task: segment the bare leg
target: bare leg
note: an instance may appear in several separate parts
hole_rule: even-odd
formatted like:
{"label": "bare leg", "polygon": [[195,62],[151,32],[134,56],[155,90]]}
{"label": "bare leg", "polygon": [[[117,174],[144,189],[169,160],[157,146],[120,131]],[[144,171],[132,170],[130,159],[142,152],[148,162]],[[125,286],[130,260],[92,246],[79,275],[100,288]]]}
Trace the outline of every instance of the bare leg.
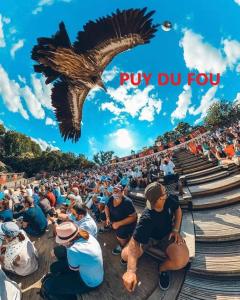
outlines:
{"label": "bare leg", "polygon": [[176,243],[171,243],[166,250],[167,258],[161,265],[159,269],[160,272],[174,270],[178,270],[184,268],[187,264],[189,260],[189,252],[187,247],[186,244],[177,245]]}

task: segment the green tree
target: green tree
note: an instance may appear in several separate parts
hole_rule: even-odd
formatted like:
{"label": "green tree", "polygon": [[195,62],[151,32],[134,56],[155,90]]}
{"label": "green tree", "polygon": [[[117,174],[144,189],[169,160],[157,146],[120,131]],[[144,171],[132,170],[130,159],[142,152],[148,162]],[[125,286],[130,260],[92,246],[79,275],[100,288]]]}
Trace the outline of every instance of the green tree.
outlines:
{"label": "green tree", "polygon": [[99,152],[93,156],[93,159],[95,163],[99,165],[103,165],[107,164],[112,160],[114,152],[113,151],[109,151],[103,152],[105,151],[101,151]]}
{"label": "green tree", "polygon": [[6,132],[6,130],[3,124],[0,124],[0,136],[4,135]]}
{"label": "green tree", "polygon": [[229,126],[231,124],[235,122],[240,119],[240,105],[229,101],[225,101],[221,100],[220,102],[216,102],[212,104],[209,108],[206,116],[204,120],[204,124],[207,128],[211,129],[217,127]]}
{"label": "green tree", "polygon": [[187,135],[189,133],[191,126],[186,122],[180,122],[177,126],[174,131],[179,135]]}
{"label": "green tree", "polygon": [[39,145],[23,134],[13,131],[8,131],[5,133],[4,140],[4,146],[5,154],[6,156],[15,157],[25,157],[26,154],[32,156],[37,156],[41,154],[41,150]]}

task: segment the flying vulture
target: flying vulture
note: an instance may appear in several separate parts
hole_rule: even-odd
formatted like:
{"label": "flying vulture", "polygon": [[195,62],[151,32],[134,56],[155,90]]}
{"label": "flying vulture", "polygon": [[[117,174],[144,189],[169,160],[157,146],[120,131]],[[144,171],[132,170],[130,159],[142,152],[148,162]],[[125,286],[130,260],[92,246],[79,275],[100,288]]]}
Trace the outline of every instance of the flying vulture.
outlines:
{"label": "flying vulture", "polygon": [[32,57],[38,64],[34,66],[35,72],[44,74],[46,78],[46,84],[53,82],[52,95],[51,94],[52,102],[59,125],[61,134],[65,140],[70,139],[74,142],[79,140],[81,133],[81,125],[83,104],[90,90],[97,86],[102,88],[106,91],[101,75],[106,67],[117,54],[139,45],[149,43],[154,34],[157,30],[158,25],[153,25],[151,18],[155,11],[147,12],[147,8],[142,9],[131,9],[120,11],[118,10],[110,16],[100,18],[94,22],[90,21],[83,27],[83,31],[78,32],[77,39],[72,45],[63,22],[59,23],[59,30],[56,34],[49,38],[42,37],[37,39],[37,43],[32,50]]}

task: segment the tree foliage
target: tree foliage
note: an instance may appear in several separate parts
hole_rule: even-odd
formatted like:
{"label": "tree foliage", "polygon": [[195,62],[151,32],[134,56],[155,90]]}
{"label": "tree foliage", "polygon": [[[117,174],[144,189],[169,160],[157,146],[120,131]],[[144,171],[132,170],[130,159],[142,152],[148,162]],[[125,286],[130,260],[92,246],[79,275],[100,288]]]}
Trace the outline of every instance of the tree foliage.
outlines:
{"label": "tree foliage", "polygon": [[223,101],[213,103],[208,110],[207,114],[204,121],[205,125],[208,129],[212,129],[217,127],[221,127],[228,126],[240,119],[240,106],[238,103],[234,103],[229,101],[225,101],[221,100]]}
{"label": "tree foliage", "polygon": [[71,170],[80,170],[80,169],[92,167],[94,163],[88,160],[85,156],[81,154],[77,156],[73,153],[70,152],[64,153],[60,151],[53,151],[48,147],[45,151],[42,151],[39,145],[28,137],[23,134],[13,131],[5,131],[4,126],[0,124],[0,160],[2,161],[14,171],[17,172],[25,172],[29,176],[31,176],[42,171],[50,172],[54,171]]}
{"label": "tree foliage", "polygon": [[107,164],[112,160],[114,152],[113,151],[109,151],[103,152],[105,151],[101,151],[97,153],[93,156],[93,158],[94,162],[99,165],[103,165]]}
{"label": "tree foliage", "polygon": [[174,131],[181,136],[189,134],[191,127],[187,122],[180,122],[177,126]]}

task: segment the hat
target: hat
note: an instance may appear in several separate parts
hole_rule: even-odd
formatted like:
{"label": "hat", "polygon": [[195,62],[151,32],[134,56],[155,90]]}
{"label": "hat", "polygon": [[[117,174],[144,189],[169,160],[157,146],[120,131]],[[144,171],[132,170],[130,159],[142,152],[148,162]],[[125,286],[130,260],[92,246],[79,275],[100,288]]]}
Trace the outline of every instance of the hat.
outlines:
{"label": "hat", "polygon": [[115,185],[113,189],[115,190],[122,191],[123,191],[123,186],[119,184]]}
{"label": "hat", "polygon": [[78,228],[74,223],[70,222],[63,222],[56,227],[56,235],[57,233],[56,239],[56,243],[61,244],[65,244],[69,242],[75,238],[78,234],[79,229]]}
{"label": "hat", "polygon": [[14,237],[18,236],[19,232],[20,234],[20,230],[19,226],[16,223],[12,222],[6,222],[1,224],[1,230],[3,233],[5,235],[9,237]]}
{"label": "hat", "polygon": [[144,194],[146,198],[148,203],[147,204],[148,208],[150,204],[151,209],[153,206],[157,201],[163,194],[163,186],[158,182],[154,182],[150,184],[145,188]]}

